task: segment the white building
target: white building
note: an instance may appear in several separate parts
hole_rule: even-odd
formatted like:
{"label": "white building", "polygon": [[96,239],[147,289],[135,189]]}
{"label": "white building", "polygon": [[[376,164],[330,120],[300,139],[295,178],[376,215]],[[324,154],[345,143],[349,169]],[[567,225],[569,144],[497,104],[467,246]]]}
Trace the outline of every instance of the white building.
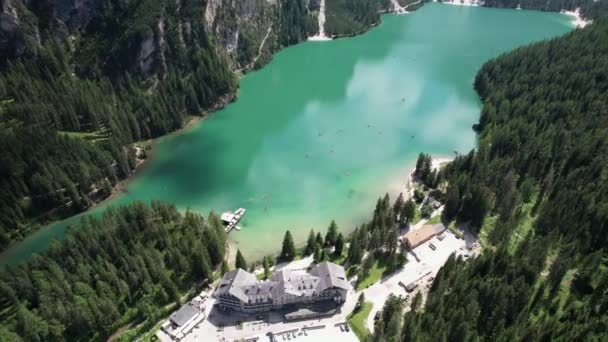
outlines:
{"label": "white building", "polygon": [[162,324],[161,329],[174,339],[179,340],[192,330],[194,327],[204,319],[204,304],[206,297],[205,295],[199,295],[170,315],[169,320]]}

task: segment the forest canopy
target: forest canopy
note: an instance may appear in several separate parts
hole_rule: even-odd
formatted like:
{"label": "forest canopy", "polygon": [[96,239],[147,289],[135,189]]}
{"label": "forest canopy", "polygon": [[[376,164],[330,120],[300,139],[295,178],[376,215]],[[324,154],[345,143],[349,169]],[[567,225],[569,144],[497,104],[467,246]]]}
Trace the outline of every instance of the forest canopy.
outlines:
{"label": "forest canopy", "polygon": [[212,213],[207,219],[197,214],[188,211],[182,216],[173,205],[154,202],[149,206],[139,201],[128,206],[107,209],[101,218],[84,217],[81,227],[69,231],[64,241],[55,243],[46,252],[26,263],[5,269],[0,275],[0,341],[18,340],[16,336],[28,341],[50,341],[104,339],[123,325],[133,322],[154,322],[168,313],[162,309],[169,304],[180,304],[182,295],[194,286],[212,279],[214,271],[224,260],[226,246],[224,228],[218,216]]}

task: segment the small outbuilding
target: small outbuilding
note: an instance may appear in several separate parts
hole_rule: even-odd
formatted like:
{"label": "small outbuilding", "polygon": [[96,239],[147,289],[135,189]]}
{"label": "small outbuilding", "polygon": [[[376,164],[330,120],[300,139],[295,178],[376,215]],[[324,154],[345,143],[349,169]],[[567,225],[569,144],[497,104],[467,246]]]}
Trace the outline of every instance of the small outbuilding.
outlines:
{"label": "small outbuilding", "polygon": [[409,248],[413,249],[417,247],[423,243],[429,240],[433,237],[443,233],[447,229],[444,225],[440,223],[436,224],[430,225],[425,225],[419,229],[408,233],[405,236],[404,241]]}
{"label": "small outbuilding", "polygon": [[419,286],[415,283],[414,282],[407,284],[405,287],[405,288],[407,292],[411,292],[416,288]]}

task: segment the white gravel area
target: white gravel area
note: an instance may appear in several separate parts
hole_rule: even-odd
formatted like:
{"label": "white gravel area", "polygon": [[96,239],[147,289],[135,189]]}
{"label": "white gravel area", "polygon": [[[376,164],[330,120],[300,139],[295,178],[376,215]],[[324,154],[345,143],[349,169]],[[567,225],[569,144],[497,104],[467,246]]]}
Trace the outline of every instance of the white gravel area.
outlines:
{"label": "white gravel area", "polygon": [[[426,285],[429,284],[428,279],[435,276],[451,254],[455,252],[464,254],[468,253],[465,247],[465,241],[456,237],[453,233],[447,231],[443,233],[445,238],[441,241],[435,237],[419,246],[414,251],[420,260],[418,263],[412,255],[408,255],[408,261],[404,267],[399,271],[364,290],[366,300],[372,303],[373,307],[368,318],[367,326],[370,331],[373,331],[374,315],[381,309],[389,295],[392,294],[405,296],[409,294],[405,290],[399,283],[400,282],[406,285],[412,282],[417,282],[419,286],[415,291],[422,291],[426,290]],[[432,250],[429,246],[431,243],[436,246],[436,250]]]}

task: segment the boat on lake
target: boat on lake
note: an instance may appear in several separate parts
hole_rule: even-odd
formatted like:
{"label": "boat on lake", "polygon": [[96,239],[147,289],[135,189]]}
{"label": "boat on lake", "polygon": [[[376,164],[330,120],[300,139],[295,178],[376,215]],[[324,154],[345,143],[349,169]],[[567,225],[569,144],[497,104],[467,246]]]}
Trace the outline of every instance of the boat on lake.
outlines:
{"label": "boat on lake", "polygon": [[228,233],[233,229],[240,230],[240,229],[241,228],[236,226],[239,221],[241,220],[244,215],[247,209],[243,208],[238,208],[237,210],[233,212],[229,211],[222,213],[221,218],[221,219],[226,226],[225,228],[225,232]]}

